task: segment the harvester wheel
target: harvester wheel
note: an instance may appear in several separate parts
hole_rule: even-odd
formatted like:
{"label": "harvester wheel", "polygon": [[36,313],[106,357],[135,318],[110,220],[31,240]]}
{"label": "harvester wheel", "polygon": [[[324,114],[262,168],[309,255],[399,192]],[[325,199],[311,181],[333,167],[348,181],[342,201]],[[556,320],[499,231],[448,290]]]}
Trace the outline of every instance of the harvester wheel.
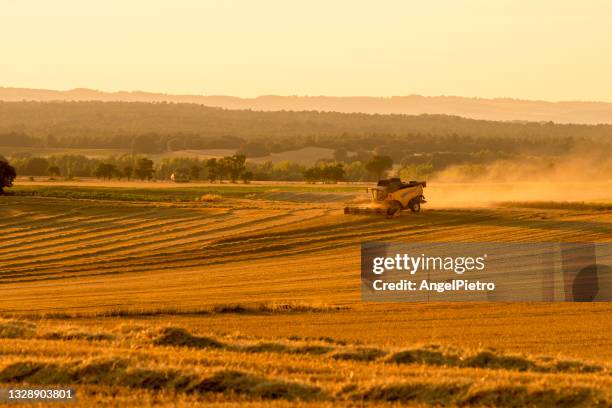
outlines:
{"label": "harvester wheel", "polygon": [[397,201],[393,201],[387,209],[387,216],[390,217],[399,216],[400,212],[402,208],[401,203]]}
{"label": "harvester wheel", "polygon": [[412,212],[420,212],[421,207],[420,204],[420,200],[415,200],[410,203],[410,208]]}

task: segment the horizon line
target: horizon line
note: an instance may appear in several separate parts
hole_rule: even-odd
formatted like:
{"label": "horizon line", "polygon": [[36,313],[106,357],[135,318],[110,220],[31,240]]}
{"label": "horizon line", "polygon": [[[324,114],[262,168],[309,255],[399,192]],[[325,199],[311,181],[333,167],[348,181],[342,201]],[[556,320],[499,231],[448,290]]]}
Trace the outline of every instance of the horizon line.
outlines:
{"label": "horizon line", "polygon": [[18,86],[10,86],[0,85],[0,89],[9,89],[35,91],[44,91],[64,93],[76,91],[88,91],[106,94],[119,94],[124,93],[131,94],[144,93],[142,94],[160,95],[174,97],[223,97],[248,100],[270,97],[295,98],[334,98],[341,99],[358,98],[387,99],[413,97],[430,98],[448,98],[501,101],[531,102],[557,104],[577,103],[612,104],[612,100],[608,101],[602,100],[590,100],[568,99],[557,100],[537,99],[529,99],[506,96],[489,97],[479,96],[467,96],[447,94],[433,95],[425,95],[416,93],[380,96],[366,95],[349,95],[301,94],[264,94],[253,96],[240,96],[225,94],[180,93],[175,93],[160,91],[155,91],[138,89],[134,90],[106,90],[84,87],[76,87],[65,89],[37,88],[33,88]]}

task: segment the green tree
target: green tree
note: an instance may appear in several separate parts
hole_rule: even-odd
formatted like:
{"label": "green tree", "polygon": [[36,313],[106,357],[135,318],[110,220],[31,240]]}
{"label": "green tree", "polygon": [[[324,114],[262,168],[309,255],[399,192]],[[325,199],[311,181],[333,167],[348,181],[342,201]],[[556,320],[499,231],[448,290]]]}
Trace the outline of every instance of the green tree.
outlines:
{"label": "green tree", "polygon": [[57,177],[61,175],[61,171],[59,167],[60,166],[54,165],[52,166],[50,166],[47,170],[48,174],[53,177]]}
{"label": "green tree", "polygon": [[368,179],[369,174],[362,162],[358,161],[354,161],[346,167],[346,179],[350,181],[364,181]]}
{"label": "green tree", "polygon": [[127,165],[123,167],[123,171],[122,171],[124,178],[125,176],[128,180],[129,181],[133,174],[134,169],[133,168],[132,166],[128,165]]}
{"label": "green tree", "polygon": [[329,164],[322,167],[321,173],[322,181],[326,183],[336,183],[344,178],[345,172],[344,167],[342,163],[337,163],[335,164]]}
{"label": "green tree", "polygon": [[53,155],[48,158],[50,166],[58,166],[60,169],[60,174],[68,178],[72,176],[85,177],[91,177],[98,163],[96,159],[89,158],[82,155],[77,155],[64,154],[60,155]]}
{"label": "green tree", "polygon": [[367,163],[365,167],[368,171],[374,175],[378,180],[382,179],[385,174],[392,168],[393,164],[393,160],[388,156],[373,156]]}
{"label": "green tree", "polygon": [[4,194],[4,187],[11,187],[16,176],[16,171],[8,162],[4,161],[0,161],[0,194]]}
{"label": "green tree", "polygon": [[194,180],[198,180],[200,176],[201,167],[200,169],[200,167],[196,165],[192,165],[189,169],[189,174],[190,178]]}
{"label": "green tree", "polygon": [[154,172],[154,162],[146,157],[144,157],[137,160],[136,167],[133,174],[141,180],[151,180],[153,176]]}
{"label": "green tree", "polygon": [[249,171],[245,171],[244,173],[243,171],[241,178],[244,184],[249,184],[253,178],[253,172]]}
{"label": "green tree", "polygon": [[171,177],[173,181],[178,182],[188,182],[189,180],[189,174],[190,170],[188,168],[182,167],[184,168],[179,168],[175,170]]}
{"label": "green tree", "polygon": [[306,169],[303,173],[304,178],[305,178],[308,183],[314,183],[322,179],[322,173],[321,168],[317,166],[313,166],[313,167]]}
{"label": "green tree", "polygon": [[106,179],[110,179],[109,180],[116,176],[118,172],[116,167],[114,164],[108,163],[99,163],[95,171],[94,172],[94,176],[97,178]]}
{"label": "green tree", "polygon": [[217,160],[217,172],[219,181],[222,183],[225,178],[229,177],[230,169],[231,165],[230,158],[228,155],[228,157],[224,157]]}
{"label": "green tree", "polygon": [[207,160],[205,166],[207,170],[208,176],[210,182],[213,183],[218,179],[219,175],[219,168],[218,163],[216,158],[212,158]]}
{"label": "green tree", "polygon": [[246,157],[242,154],[237,154],[227,158],[228,172],[232,183],[236,183],[237,180],[240,179],[242,174],[245,170]]}
{"label": "green tree", "polygon": [[306,169],[305,167],[297,163],[288,160],[284,160],[276,163],[272,166],[272,172],[270,176],[270,180],[296,181],[304,180],[303,174]]}

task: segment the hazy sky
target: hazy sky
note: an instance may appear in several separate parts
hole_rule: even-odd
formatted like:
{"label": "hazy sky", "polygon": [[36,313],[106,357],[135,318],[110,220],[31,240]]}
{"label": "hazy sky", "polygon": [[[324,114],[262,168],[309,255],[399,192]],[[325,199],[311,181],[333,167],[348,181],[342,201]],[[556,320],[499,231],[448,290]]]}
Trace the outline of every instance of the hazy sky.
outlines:
{"label": "hazy sky", "polygon": [[106,90],[142,90],[176,93],[252,96],[267,94],[296,95],[361,95],[382,96],[414,94],[471,96],[558,100],[612,100],[612,1],[514,0],[461,1],[457,0],[342,1],[338,0],[245,0],[241,1],[171,0],[114,0],[94,1],[72,0],[0,0],[0,86],[64,89],[84,87]]}

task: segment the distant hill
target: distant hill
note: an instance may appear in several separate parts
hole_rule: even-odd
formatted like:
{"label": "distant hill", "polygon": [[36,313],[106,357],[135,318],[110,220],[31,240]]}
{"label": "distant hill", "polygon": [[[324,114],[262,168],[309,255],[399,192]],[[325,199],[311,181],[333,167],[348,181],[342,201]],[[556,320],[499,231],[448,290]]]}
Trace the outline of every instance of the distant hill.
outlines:
{"label": "distant hill", "polygon": [[612,103],[598,102],[580,102],[574,101],[560,102],[533,101],[504,98],[491,99],[448,96],[439,96],[429,97],[417,95],[386,97],[275,96],[271,95],[252,98],[242,98],[226,96],[178,95],[144,92],[105,92],[88,89],[76,89],[65,91],[0,87],[0,101],[104,101],[193,103],[228,109],[248,109],[260,111],[324,111],[346,113],[391,114],[443,114],[460,116],[468,118],[501,121],[525,121],[590,124],[612,124]]}
{"label": "distant hill", "polygon": [[[0,154],[10,155],[17,149],[73,149],[114,151],[121,150],[151,155],[214,149],[238,150],[251,158],[265,158],[273,161],[288,159],[287,152],[296,152],[290,159],[303,162],[308,158],[329,158],[331,153],[306,148],[329,149],[340,156],[353,151],[362,162],[372,153],[391,156],[397,163],[403,160],[443,163],[458,162],[476,155],[480,161],[513,156],[559,156],[580,150],[592,153],[609,153],[612,145],[612,124],[589,125],[585,124],[559,124],[548,122],[479,120],[440,114],[402,115],[376,115],[359,113],[234,110],[189,103],[114,102],[105,101],[9,102],[0,101]],[[434,160],[428,155],[441,156]]]}

